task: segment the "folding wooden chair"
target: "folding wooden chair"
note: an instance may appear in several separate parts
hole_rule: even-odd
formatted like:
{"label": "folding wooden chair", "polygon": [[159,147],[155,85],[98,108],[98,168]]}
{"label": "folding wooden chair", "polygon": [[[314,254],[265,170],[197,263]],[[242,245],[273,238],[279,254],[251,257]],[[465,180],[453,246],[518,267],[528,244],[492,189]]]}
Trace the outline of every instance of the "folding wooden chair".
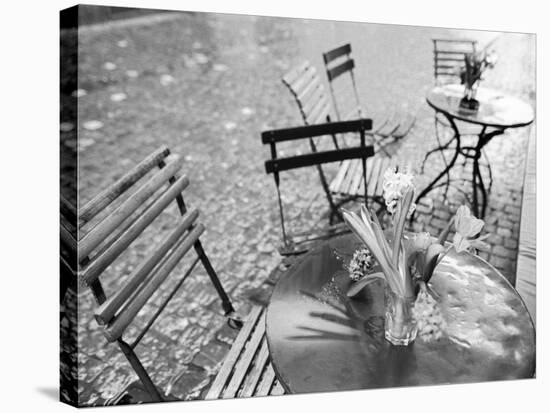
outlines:
{"label": "folding wooden chair", "polygon": [[[373,156],[374,152],[372,145],[366,146],[366,133],[372,128],[372,121],[368,119],[359,119],[352,121],[328,123],[292,128],[266,131],[262,133],[262,144],[270,145],[271,153],[271,159],[265,162],[266,173],[274,175],[278,199],[283,241],[283,245],[279,252],[283,255],[295,254],[307,251],[306,243],[318,239],[332,236],[347,230],[344,225],[333,226],[316,233],[289,234],[286,229],[284,211],[280,189],[280,172],[303,167],[318,166],[324,163],[349,161],[353,159],[359,159],[361,173],[354,173],[348,184],[355,194],[362,193],[366,202],[369,188],[373,191],[381,185],[380,172],[367,171],[367,159]],[[339,133],[357,133],[360,142],[358,146],[322,151],[318,151],[315,143],[312,138],[329,135],[334,138]],[[277,144],[291,141],[296,142],[303,139],[308,139],[312,153],[280,158],[277,152]],[[326,182],[321,178],[321,183],[331,210],[331,216],[340,214]]]}
{"label": "folding wooden chair", "polygon": [[[79,210],[78,219],[79,237],[77,242],[71,234],[62,232],[61,236],[78,256],[78,278],[85,286],[89,287],[98,305],[94,317],[103,328],[103,332],[108,342],[116,342],[143,384],[152,401],[161,401],[163,398],[134,351],[141,340],[199,262],[203,265],[220,299],[224,313],[232,327],[238,327],[242,325],[205,252],[199,238],[205,229],[197,220],[199,213],[196,209],[188,209],[181,193],[189,184],[188,177],[178,175],[184,158],[171,154],[168,148],[162,146],[133,168],[125,175]],[[154,224],[155,220],[174,200],[176,203],[180,216],[174,227],[133,270],[116,291],[107,297],[100,279],[101,275],[138,237],[141,233]],[[122,337],[143,307],[153,298],[162,299],[158,307],[130,344]],[[191,261],[189,267],[172,287],[170,292],[160,290],[165,285],[169,275],[185,256],[188,260],[191,247],[197,255]]]}
{"label": "folding wooden chair", "polygon": [[460,82],[460,71],[464,64],[466,54],[476,53],[477,41],[468,39],[451,39],[433,38],[434,68],[434,78],[437,85],[441,85]]}
{"label": "folding wooden chair", "polygon": [[[296,102],[305,125],[312,125],[332,121],[331,117],[332,109],[330,101],[323,85],[318,77],[316,69],[306,61],[288,72],[282,79],[283,84],[288,88]],[[354,199],[363,194],[352,183],[361,181],[361,161],[357,159],[343,161],[339,166],[338,171],[328,186],[330,192],[344,202]],[[368,159],[367,169],[372,172],[373,177],[380,175],[390,164],[390,159],[376,156]],[[347,147],[346,134],[342,134],[338,137],[334,133],[330,144],[336,149]],[[368,190],[367,196],[374,201],[381,202],[382,196],[381,187],[374,186]],[[321,165],[316,165],[324,188],[328,181]],[[376,140],[373,136],[372,130],[367,130],[364,135],[374,144]],[[310,138],[309,143],[313,151],[317,150],[314,138]],[[332,210],[336,209],[331,206]]]}
{"label": "folding wooden chair", "polygon": [[[358,93],[356,79],[354,73],[355,64],[354,60],[351,56],[352,49],[349,43],[323,53],[323,58],[333,103],[336,114],[338,120],[346,120],[358,118],[368,115],[362,107]],[[401,139],[406,136],[415,124],[416,117],[409,114],[394,112],[380,120],[373,127],[373,134],[377,138],[377,142],[384,152],[384,146],[393,141]],[[348,81],[344,78],[345,73],[349,75]],[[349,89],[353,90],[353,97],[350,96]]]}

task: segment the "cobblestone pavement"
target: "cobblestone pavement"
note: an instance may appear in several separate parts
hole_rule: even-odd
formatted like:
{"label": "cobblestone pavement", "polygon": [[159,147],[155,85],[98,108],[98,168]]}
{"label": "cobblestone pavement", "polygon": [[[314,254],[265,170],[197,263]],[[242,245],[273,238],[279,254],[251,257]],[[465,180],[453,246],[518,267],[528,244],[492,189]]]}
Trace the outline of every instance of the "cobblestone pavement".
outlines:
{"label": "cobblestone pavement", "polygon": [[[374,117],[393,108],[417,113],[418,122],[398,154],[418,166],[425,152],[435,145],[433,115],[423,98],[433,83],[431,37],[455,35],[478,38],[483,44],[498,34],[483,32],[455,32],[443,29],[328,22],[243,16],[181,13],[163,19],[141,18],[138,24],[113,24],[80,29],[79,80],[78,117],[78,143],[67,133],[64,145],[79,150],[79,206],[121,176],[125,171],[163,143],[186,158],[184,169],[192,182],[185,195],[189,203],[199,207],[207,230],[202,239],[207,253],[241,314],[248,313],[248,293],[264,281],[281,260],[276,250],[279,240],[278,214],[274,184],[262,169],[269,152],[260,143],[261,129],[301,124],[296,107],[280,81],[282,74],[307,57],[318,69],[322,69],[321,52],[350,40],[356,62],[358,82],[365,108]],[[137,349],[157,385],[172,397],[188,400],[202,398],[237,333],[225,326],[217,298],[204,271],[196,271]],[[487,147],[495,178],[487,220],[492,250],[484,256],[513,282],[515,271],[523,169],[528,134],[527,127],[494,139]],[[116,346],[107,343],[92,316],[94,303],[89,292],[82,289],[78,292],[79,396],[81,404],[98,405],[116,397],[136,376]],[[534,103],[534,39],[525,35],[507,34],[499,36],[494,44],[500,59],[495,69],[487,74],[486,83],[512,93]],[[324,208],[314,172],[301,171],[284,177],[284,200],[291,218],[306,208],[312,213],[299,219],[306,228]],[[103,277],[108,294],[130,272],[137,258],[142,257],[169,229],[167,223],[172,211],[128,254]],[[434,201],[420,206],[417,228],[434,229],[442,227],[460,200],[453,196],[445,206],[434,195]],[[442,167],[442,161],[435,155],[424,176],[417,179],[420,187]],[[153,303],[138,319],[138,326],[155,307]]]}

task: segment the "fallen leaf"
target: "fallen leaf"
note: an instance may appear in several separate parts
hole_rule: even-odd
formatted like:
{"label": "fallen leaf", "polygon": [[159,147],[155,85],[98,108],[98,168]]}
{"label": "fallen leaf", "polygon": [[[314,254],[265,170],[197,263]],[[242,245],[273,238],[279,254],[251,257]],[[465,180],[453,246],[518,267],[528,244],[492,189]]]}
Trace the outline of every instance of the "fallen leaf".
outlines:
{"label": "fallen leaf", "polygon": [[103,127],[103,123],[101,121],[95,120],[91,120],[83,123],[83,128],[87,130],[92,131],[97,130]]}
{"label": "fallen leaf", "polygon": [[228,67],[226,65],[217,63],[213,65],[213,69],[214,71],[223,72],[228,70]]}
{"label": "fallen leaf", "polygon": [[253,114],[254,112],[254,110],[248,107],[244,107],[243,109],[242,107],[241,113],[246,116],[249,116]]}
{"label": "fallen leaf", "polygon": [[78,141],[78,143],[79,149],[88,147],[94,144],[95,142],[93,139],[89,138],[80,138]]}
{"label": "fallen leaf", "polygon": [[86,95],[87,94],[86,90],[82,89],[77,89],[72,93],[72,97],[73,96],[78,98]]}
{"label": "fallen leaf", "polygon": [[163,74],[160,78],[160,81],[161,85],[166,86],[167,86],[174,82],[175,80],[172,75],[167,74]]}
{"label": "fallen leaf", "polygon": [[229,121],[224,124],[224,128],[228,131],[234,130],[236,128],[237,124],[234,122]]}
{"label": "fallen leaf", "polygon": [[104,68],[105,69],[111,71],[116,69],[117,67],[115,63],[109,62],[105,62],[103,66]]}
{"label": "fallen leaf", "polygon": [[209,60],[207,56],[201,53],[195,53],[194,55],[194,59],[197,63],[201,64],[205,64],[208,63]]}
{"label": "fallen leaf", "polygon": [[116,102],[120,102],[126,99],[127,97],[128,96],[124,93],[120,92],[119,93],[115,93],[110,96],[111,101]]}

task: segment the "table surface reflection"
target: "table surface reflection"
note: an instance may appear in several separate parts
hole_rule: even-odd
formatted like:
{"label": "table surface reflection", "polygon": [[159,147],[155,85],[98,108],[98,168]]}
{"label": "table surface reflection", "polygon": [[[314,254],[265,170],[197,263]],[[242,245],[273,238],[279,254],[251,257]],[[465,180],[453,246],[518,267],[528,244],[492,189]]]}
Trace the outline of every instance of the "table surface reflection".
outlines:
{"label": "table surface reflection", "polygon": [[479,108],[475,111],[460,108],[459,104],[464,94],[464,85],[454,84],[437,86],[430,90],[426,98],[429,105],[437,110],[460,120],[485,126],[500,128],[511,128],[525,126],[531,123],[534,119],[534,112],[531,106],[527,103],[515,97],[503,93],[499,91],[483,87],[479,87],[476,94],[476,98],[479,102]]}
{"label": "table surface reflection", "polygon": [[467,253],[450,253],[438,267],[430,283],[439,296],[446,324],[445,335],[438,341],[426,342],[419,338],[408,347],[393,347],[384,338],[384,309],[383,284],[374,283],[353,300],[345,296],[350,280],[338,256],[349,257],[360,245],[353,235],[349,234],[324,243],[309,253],[286,274],[280,280],[274,290],[267,312],[266,333],[273,366],[281,383],[289,393],[299,393],[454,383],[464,383],[533,377],[535,370],[535,330],[531,319],[521,298],[504,277],[484,260]]}

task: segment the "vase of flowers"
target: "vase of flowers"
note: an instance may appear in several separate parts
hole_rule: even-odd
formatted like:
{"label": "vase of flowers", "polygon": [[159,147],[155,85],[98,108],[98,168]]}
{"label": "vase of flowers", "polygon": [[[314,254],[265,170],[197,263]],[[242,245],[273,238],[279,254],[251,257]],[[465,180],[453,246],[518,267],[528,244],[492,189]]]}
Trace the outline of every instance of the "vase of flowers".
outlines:
{"label": "vase of flowers", "polygon": [[[472,216],[467,206],[461,206],[437,239],[426,232],[409,234],[404,231],[406,220],[415,209],[413,176],[409,173],[402,173],[390,168],[384,174],[383,193],[387,210],[391,217],[391,227],[384,231],[376,215],[371,213],[363,204],[359,215],[349,211],[342,212],[345,222],[364,245],[362,249],[355,253],[347,268],[353,282],[347,293],[348,297],[353,297],[375,280],[383,280],[385,284],[385,337],[392,345],[408,345],[420,334],[425,340],[438,339],[441,335],[445,323],[438,306],[438,297],[429,287],[429,281],[436,267],[452,247],[458,252],[473,249],[486,249],[487,245],[484,241],[489,235],[479,236],[484,222]],[[451,245],[446,245],[445,241],[453,226],[456,232]]]}
{"label": "vase of flowers", "polygon": [[479,82],[484,71],[488,68],[493,68],[496,62],[496,54],[493,52],[488,53],[484,50],[483,52],[466,54],[464,58],[465,63],[460,72],[461,84],[465,85],[464,96],[460,102],[460,108],[476,111],[479,107],[479,103],[475,98]]}

